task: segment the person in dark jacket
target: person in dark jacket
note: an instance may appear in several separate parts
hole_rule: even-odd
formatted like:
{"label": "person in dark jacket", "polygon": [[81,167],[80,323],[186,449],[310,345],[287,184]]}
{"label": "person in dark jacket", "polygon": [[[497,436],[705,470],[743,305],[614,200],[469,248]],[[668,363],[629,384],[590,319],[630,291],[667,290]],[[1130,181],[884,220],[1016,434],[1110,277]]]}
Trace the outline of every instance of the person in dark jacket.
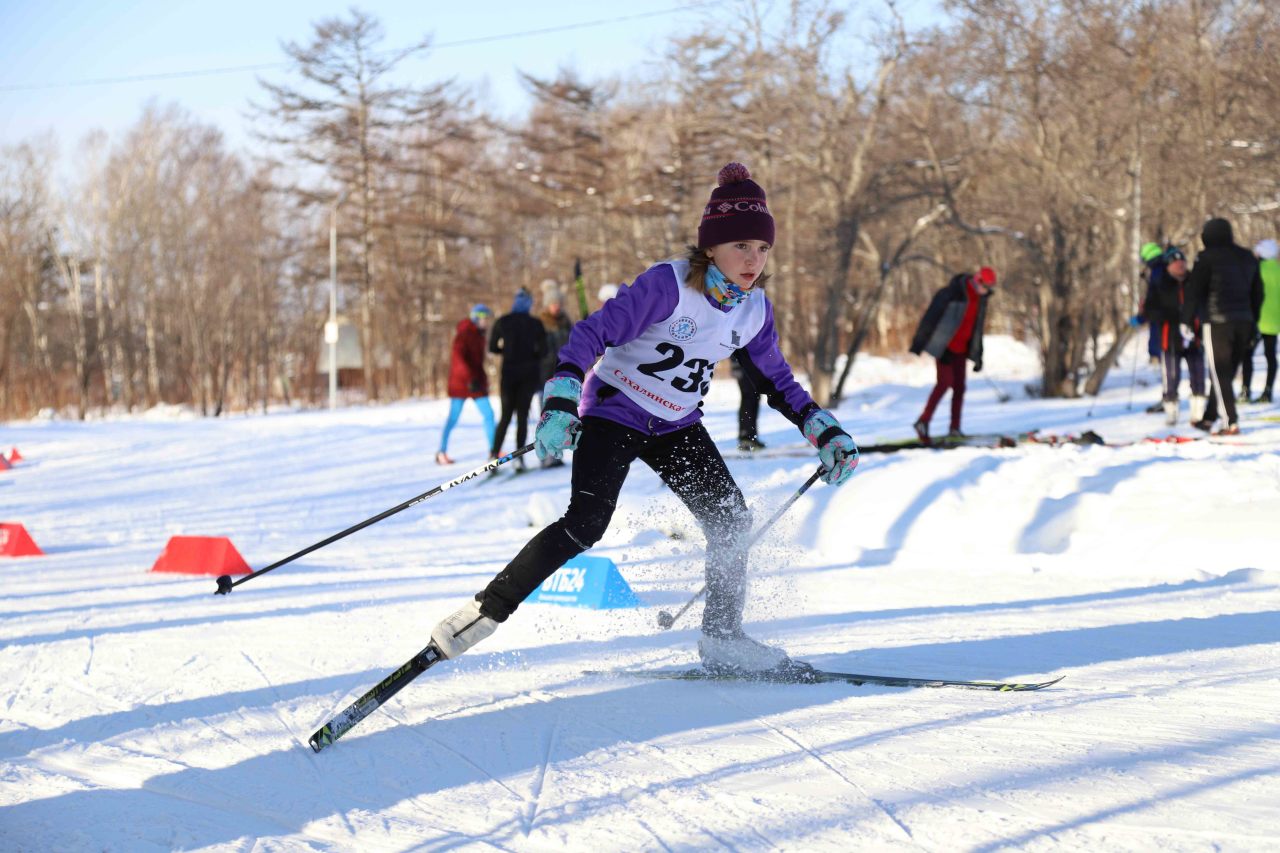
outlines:
{"label": "person in dark jacket", "polygon": [[1263,300],[1263,287],[1257,258],[1249,250],[1235,244],[1231,224],[1224,218],[1212,218],[1203,226],[1201,237],[1205,249],[1198,254],[1185,286],[1185,299],[1182,309],[1183,323],[1189,327],[1197,317],[1202,318],[1208,366],[1214,392],[1209,400],[1204,417],[1192,425],[1206,431],[1211,430],[1219,416],[1218,409],[1223,409],[1227,422],[1221,433],[1239,434],[1238,415],[1232,385],[1232,380],[1254,338]]}
{"label": "person in dark jacket", "polygon": [[948,390],[952,391],[949,438],[962,438],[961,417],[966,379],[966,360],[973,360],[975,372],[981,372],[983,361],[983,335],[987,301],[996,282],[996,273],[989,267],[982,267],[975,275],[960,273],[935,294],[922,319],[909,350],[916,355],[926,352],[935,357],[937,382],[920,417],[913,426],[921,441],[930,443],[929,423],[942,396]]}
{"label": "person in dark jacket", "polygon": [[[528,418],[532,400],[541,383],[541,362],[547,347],[546,330],[542,323],[530,314],[533,304],[533,297],[527,289],[521,288],[514,297],[512,311],[497,320],[490,335],[489,352],[503,356],[500,378],[501,415],[491,447],[491,458],[497,458],[513,415],[516,419],[516,447],[525,446],[528,430]],[[523,456],[515,460],[520,468],[524,467]]]}
{"label": "person in dark jacket", "polygon": [[[1144,271],[1147,287],[1144,302],[1144,311],[1138,316],[1145,322],[1145,306],[1153,290],[1161,285],[1167,271],[1167,263],[1165,259],[1165,251],[1159,243],[1147,242],[1140,248],[1140,256],[1144,266]],[[1148,353],[1152,364],[1157,363],[1163,354],[1162,335],[1153,325],[1149,330],[1148,345]],[[1159,411],[1158,407],[1152,411]]]}
{"label": "person in dark jacket", "polygon": [[1165,272],[1149,291],[1144,307],[1145,317],[1157,335],[1161,352],[1162,374],[1162,402],[1167,424],[1176,424],[1179,405],[1178,387],[1181,381],[1181,361],[1186,360],[1191,387],[1191,423],[1203,418],[1206,404],[1205,389],[1204,354],[1200,321],[1197,316],[1190,325],[1190,335],[1183,337],[1182,308],[1185,300],[1184,287],[1188,273],[1185,255],[1179,248],[1170,245],[1164,255]]}
{"label": "person in dark jacket", "polygon": [[440,446],[435,458],[437,464],[446,465],[455,463],[447,454],[449,437],[460,416],[465,400],[473,399],[484,421],[487,445],[492,445],[494,430],[494,415],[488,397],[488,380],[484,366],[486,345],[485,332],[493,313],[486,305],[476,304],[468,317],[459,322],[452,345],[447,391],[451,401],[450,411],[442,432]]}
{"label": "person in dark jacket", "polygon": [[[549,279],[544,281],[542,287],[544,309],[538,317],[546,330],[546,351],[542,359],[538,393],[541,402],[541,385],[553,376],[558,364],[558,351],[567,343],[574,324],[564,310],[564,296],[556,281]],[[548,458],[541,461],[542,468],[559,467],[565,464],[562,459]]]}
{"label": "person in dark jacket", "polygon": [[[1145,283],[1144,295],[1140,311],[1130,319],[1130,325],[1136,328],[1149,321],[1148,306],[1151,302],[1155,291],[1162,288],[1168,275],[1164,248],[1157,242],[1147,242],[1142,245],[1139,252],[1143,265],[1142,277]],[[1157,323],[1148,323],[1148,355],[1152,365],[1162,365],[1163,356],[1166,351],[1162,345],[1163,336]],[[1163,399],[1145,408],[1146,413],[1159,413],[1164,407]]]}

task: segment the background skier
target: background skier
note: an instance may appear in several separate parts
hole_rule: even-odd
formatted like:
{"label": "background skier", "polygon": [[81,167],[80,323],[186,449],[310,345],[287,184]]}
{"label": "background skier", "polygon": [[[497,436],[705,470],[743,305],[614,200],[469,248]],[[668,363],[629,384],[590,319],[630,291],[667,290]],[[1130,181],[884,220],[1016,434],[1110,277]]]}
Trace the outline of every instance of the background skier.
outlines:
{"label": "background skier", "polygon": [[[501,415],[491,446],[491,458],[498,458],[513,414],[516,420],[516,447],[524,446],[527,436],[529,411],[540,382],[541,360],[546,351],[546,331],[541,322],[532,316],[533,298],[528,289],[520,288],[514,298],[511,312],[498,319],[490,335],[489,352],[503,356],[500,374]],[[523,456],[515,460],[520,467],[524,467]]]}
{"label": "background skier", "polygon": [[472,308],[469,317],[459,321],[452,344],[447,392],[451,400],[450,410],[442,431],[440,446],[434,460],[441,465],[453,464],[454,460],[448,456],[447,451],[450,435],[458,420],[466,399],[473,399],[483,418],[487,445],[492,445],[494,432],[494,416],[488,397],[489,387],[484,365],[486,347],[485,331],[493,312],[481,303]]}
{"label": "background skier", "polygon": [[949,389],[952,393],[948,438],[963,438],[961,418],[966,382],[967,360],[973,360],[975,372],[981,372],[983,360],[983,336],[987,300],[996,282],[996,274],[991,267],[983,267],[975,274],[962,273],[955,276],[933,297],[914,335],[910,350],[914,354],[928,353],[936,358],[936,384],[928,398],[923,412],[913,426],[921,441],[929,443],[929,423],[942,396]]}

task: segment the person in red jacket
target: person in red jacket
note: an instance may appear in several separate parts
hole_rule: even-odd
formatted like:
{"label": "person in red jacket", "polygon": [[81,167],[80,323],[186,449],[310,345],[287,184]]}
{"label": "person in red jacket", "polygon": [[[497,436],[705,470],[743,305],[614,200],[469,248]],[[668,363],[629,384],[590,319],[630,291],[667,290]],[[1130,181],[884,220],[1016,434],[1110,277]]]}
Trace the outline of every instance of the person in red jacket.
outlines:
{"label": "person in red jacket", "polygon": [[929,444],[929,423],[942,396],[948,389],[952,391],[949,438],[964,438],[961,428],[961,415],[966,383],[966,360],[973,360],[975,372],[981,372],[983,355],[983,335],[987,300],[996,282],[996,273],[991,267],[983,267],[973,275],[959,274],[935,294],[916,331],[910,350],[914,354],[928,353],[936,358],[936,384],[920,417],[913,426],[921,441]]}
{"label": "person in red jacket", "polygon": [[440,448],[435,457],[437,463],[443,465],[453,464],[454,460],[447,455],[447,447],[450,435],[459,418],[465,399],[473,399],[483,418],[486,434],[486,447],[492,444],[495,428],[494,414],[488,396],[488,381],[484,366],[486,350],[486,330],[493,311],[483,304],[476,304],[468,317],[459,322],[452,345],[447,391],[451,400],[451,408],[441,435]]}

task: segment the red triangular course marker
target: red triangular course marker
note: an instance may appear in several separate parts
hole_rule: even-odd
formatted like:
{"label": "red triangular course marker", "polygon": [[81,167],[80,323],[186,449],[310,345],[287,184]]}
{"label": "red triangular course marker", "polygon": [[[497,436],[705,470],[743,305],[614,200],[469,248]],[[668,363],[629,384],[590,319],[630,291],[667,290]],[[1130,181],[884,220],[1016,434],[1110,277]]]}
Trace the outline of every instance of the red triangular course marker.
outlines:
{"label": "red triangular course marker", "polygon": [[9,461],[5,459],[2,453],[0,453],[0,470],[8,470],[12,467]]}
{"label": "red triangular course marker", "polygon": [[193,536],[172,536],[150,570],[153,572],[176,573],[202,575],[249,574],[251,570],[230,540],[225,537]]}
{"label": "red triangular course marker", "polygon": [[[24,460],[24,458],[16,447],[12,447],[8,461],[11,464]],[[3,458],[1,453],[0,458]]]}
{"label": "red triangular course marker", "polygon": [[43,555],[43,551],[38,547],[21,523],[0,523],[0,556],[8,556],[13,557]]}

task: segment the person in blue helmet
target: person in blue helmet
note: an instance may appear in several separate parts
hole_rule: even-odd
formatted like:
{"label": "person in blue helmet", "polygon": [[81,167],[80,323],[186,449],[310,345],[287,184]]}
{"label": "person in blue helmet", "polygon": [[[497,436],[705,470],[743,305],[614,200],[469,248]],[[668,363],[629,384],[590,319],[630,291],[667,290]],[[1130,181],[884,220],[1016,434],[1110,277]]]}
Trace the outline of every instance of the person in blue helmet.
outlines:
{"label": "person in blue helmet", "polygon": [[[511,311],[497,320],[490,333],[489,352],[502,357],[500,376],[501,414],[491,446],[491,458],[499,458],[507,430],[514,415],[516,422],[516,448],[522,447],[526,442],[529,412],[541,380],[541,361],[546,351],[547,339],[545,327],[531,312],[535,300],[529,290],[521,286],[514,297]],[[518,457],[515,464],[522,470],[525,466],[523,457]]]}

